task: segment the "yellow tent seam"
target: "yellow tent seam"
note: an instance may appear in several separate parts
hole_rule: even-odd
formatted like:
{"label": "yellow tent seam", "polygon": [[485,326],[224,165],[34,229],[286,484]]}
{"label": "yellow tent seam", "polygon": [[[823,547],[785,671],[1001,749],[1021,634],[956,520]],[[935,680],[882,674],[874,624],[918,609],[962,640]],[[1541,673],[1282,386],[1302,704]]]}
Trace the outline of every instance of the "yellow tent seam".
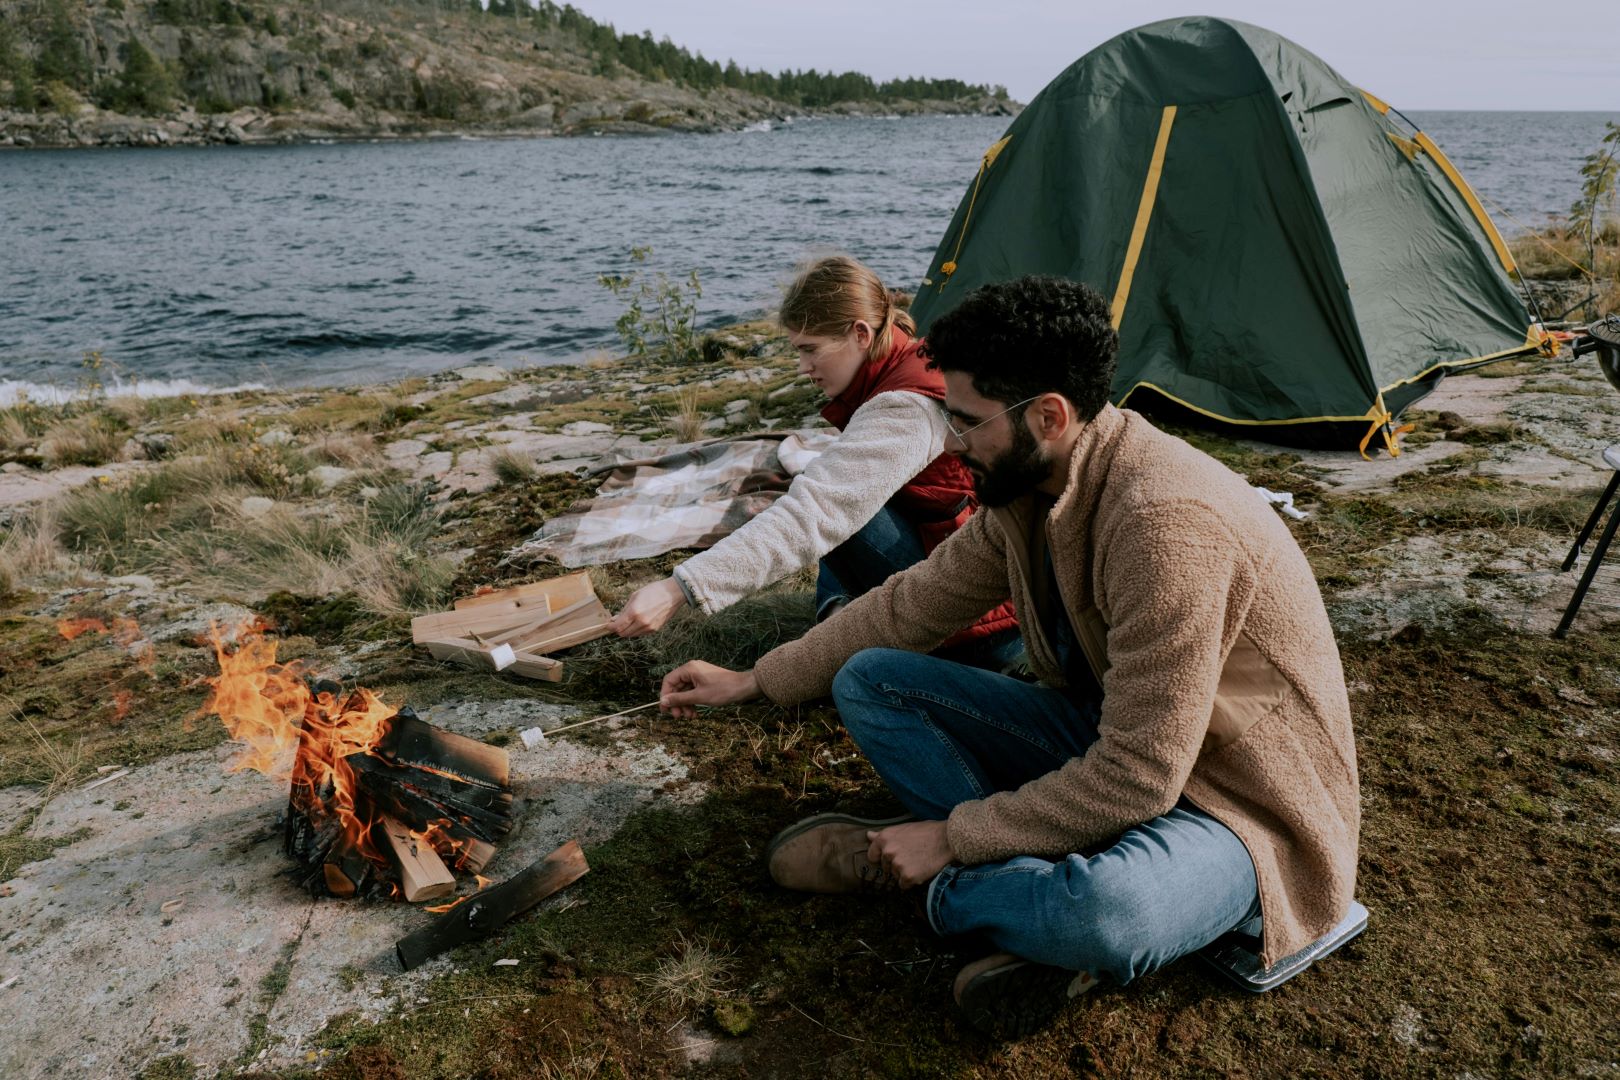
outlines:
{"label": "yellow tent seam", "polygon": [[1177,110],[1176,105],[1167,105],[1163,109],[1156,141],[1121,273],[1113,299],[1111,311],[1113,329],[1119,330],[1155,201],[1171,129]]}
{"label": "yellow tent seam", "polygon": [[957,260],[960,254],[984,176],[1001,152],[1013,137],[1008,134],[990,146],[982,156],[980,165],[977,171],[972,195],[959,232],[955,249],[951,258],[942,263],[939,268],[944,278],[940,283],[939,287],[942,292],[958,265]]}
{"label": "yellow tent seam", "polygon": [[1152,382],[1144,380],[1137,383],[1116,402],[1117,406],[1123,408],[1133,393],[1145,387],[1154,391],[1183,407],[1204,416],[1230,424],[1248,426],[1278,426],[1317,423],[1344,423],[1371,420],[1377,417],[1376,405],[1363,414],[1340,416],[1323,416],[1279,419],[1242,419],[1229,417],[1193,404],[1178,397]]}
{"label": "yellow tent seam", "polygon": [[1469,207],[1490,242],[1506,272],[1510,274],[1517,272],[1516,264],[1509,249],[1472,189],[1440,149],[1425,133],[1419,131],[1413,136],[1418,145],[1430,155]]}
{"label": "yellow tent seam", "polygon": [[1376,111],[1386,116],[1390,110],[1390,107],[1386,102],[1364,89],[1359,90]]}

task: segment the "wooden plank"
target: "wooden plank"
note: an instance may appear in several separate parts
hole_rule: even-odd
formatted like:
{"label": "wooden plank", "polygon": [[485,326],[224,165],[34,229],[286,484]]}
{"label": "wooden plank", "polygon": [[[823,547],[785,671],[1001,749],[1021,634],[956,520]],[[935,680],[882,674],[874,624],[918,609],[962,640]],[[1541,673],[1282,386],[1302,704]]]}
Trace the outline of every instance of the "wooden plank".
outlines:
{"label": "wooden plank", "polygon": [[427,641],[461,638],[474,634],[486,639],[536,625],[552,613],[559,614],[595,597],[587,571],[582,571],[554,579],[457,601],[455,610],[419,616],[412,620],[413,642],[424,645]]}
{"label": "wooden plank", "polygon": [[429,640],[441,640],[465,637],[474,634],[484,636],[531,625],[545,617],[535,608],[521,610],[497,608],[491,611],[476,609],[466,612],[444,612],[415,617],[411,622],[413,643],[422,644]]}
{"label": "wooden plank", "polygon": [[557,628],[557,633],[569,630],[582,619],[591,619],[593,610],[601,607],[600,602],[593,596],[578,601],[521,627],[491,635],[481,635],[487,641],[494,643],[512,643],[522,639],[535,638],[548,628]]}
{"label": "wooden plank", "polygon": [[446,896],[454,891],[456,880],[432,846],[417,841],[406,826],[395,819],[385,816],[379,824],[379,829],[386,841],[386,848],[400,874],[402,892],[409,903]]}
{"label": "wooden plank", "polygon": [[457,599],[453,603],[454,610],[461,611],[494,605],[502,605],[514,608],[532,608],[549,607],[551,590],[544,581],[503,589],[498,589]]}
{"label": "wooden plank", "polygon": [[464,610],[486,605],[506,603],[520,606],[533,605],[537,598],[545,597],[554,611],[595,593],[588,571],[578,571],[569,574],[459,599],[454,602],[455,610]]}
{"label": "wooden plank", "polygon": [[604,636],[611,632],[611,615],[595,597],[571,608],[525,634],[505,640],[514,650],[532,655],[552,652]]}
{"label": "wooden plank", "polygon": [[444,951],[486,936],[544,899],[582,877],[590,869],[577,842],[572,840],[506,882],[482,891],[442,915],[436,920],[396,942],[396,952],[404,970],[411,970]]}
{"label": "wooden plank", "polygon": [[456,638],[452,639],[419,641],[436,660],[455,662],[483,670],[494,671],[507,670],[515,661],[515,650],[509,645],[483,645],[470,638]]}
{"label": "wooden plank", "polygon": [[506,669],[505,673],[538,680],[557,682],[562,680],[564,673],[564,666],[562,662],[551,658],[534,654],[518,651],[516,655],[516,662]]}
{"label": "wooden plank", "polygon": [[496,849],[492,843],[475,838],[467,838],[459,841],[462,845],[459,855],[455,861],[457,867],[473,873],[479,873],[495,855]]}

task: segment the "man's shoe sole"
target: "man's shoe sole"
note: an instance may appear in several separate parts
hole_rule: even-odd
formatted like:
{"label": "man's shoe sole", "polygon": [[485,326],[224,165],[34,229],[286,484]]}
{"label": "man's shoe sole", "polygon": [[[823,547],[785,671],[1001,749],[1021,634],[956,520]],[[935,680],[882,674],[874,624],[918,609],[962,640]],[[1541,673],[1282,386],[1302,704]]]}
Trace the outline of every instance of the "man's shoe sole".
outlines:
{"label": "man's shoe sole", "polygon": [[1078,993],[1095,985],[1095,980],[1086,974],[1021,960],[1014,960],[976,974],[961,989],[957,996],[958,1004],[969,1023],[986,1036],[999,1041],[1010,1041],[1024,1038],[1045,1027]]}
{"label": "man's shoe sole", "polygon": [[767,863],[779,848],[784,844],[809,830],[830,824],[840,824],[862,826],[873,829],[880,829],[915,820],[915,815],[908,814],[886,819],[866,819],[843,813],[830,812],[811,816],[781,830],[769,842],[765,856]]}

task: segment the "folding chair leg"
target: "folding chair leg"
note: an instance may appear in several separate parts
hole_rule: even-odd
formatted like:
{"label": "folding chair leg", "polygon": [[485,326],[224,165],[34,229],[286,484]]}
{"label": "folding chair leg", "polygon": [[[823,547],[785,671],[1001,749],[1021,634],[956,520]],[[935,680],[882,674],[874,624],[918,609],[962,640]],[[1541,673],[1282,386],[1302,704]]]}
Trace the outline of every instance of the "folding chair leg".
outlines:
{"label": "folding chair leg", "polygon": [[[1596,548],[1591,555],[1573,596],[1553,636],[1560,639],[1564,638],[1571,626],[1601,563],[1610,547],[1620,523],[1620,507],[1610,516]],[[1620,472],[1615,477],[1620,480]]]}
{"label": "folding chair leg", "polygon": [[1615,495],[1617,488],[1620,488],[1620,471],[1616,471],[1612,476],[1605,490],[1583,526],[1561,568],[1561,572],[1568,572],[1574,565],[1582,548],[1587,541],[1606,508]]}

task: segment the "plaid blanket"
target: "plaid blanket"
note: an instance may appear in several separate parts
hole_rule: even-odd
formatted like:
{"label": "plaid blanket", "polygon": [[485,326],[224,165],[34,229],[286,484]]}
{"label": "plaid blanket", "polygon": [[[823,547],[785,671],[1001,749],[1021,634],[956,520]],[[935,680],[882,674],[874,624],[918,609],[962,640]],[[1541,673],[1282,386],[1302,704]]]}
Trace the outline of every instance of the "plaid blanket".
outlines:
{"label": "plaid blanket", "polygon": [[775,501],[799,472],[837,437],[832,432],[798,431],[713,440],[679,446],[658,457],[606,464],[592,470],[592,475],[608,474],[596,496],[547,521],[533,537],[509,553],[507,562],[554,559],[567,569],[652,556],[677,549],[707,549]]}

